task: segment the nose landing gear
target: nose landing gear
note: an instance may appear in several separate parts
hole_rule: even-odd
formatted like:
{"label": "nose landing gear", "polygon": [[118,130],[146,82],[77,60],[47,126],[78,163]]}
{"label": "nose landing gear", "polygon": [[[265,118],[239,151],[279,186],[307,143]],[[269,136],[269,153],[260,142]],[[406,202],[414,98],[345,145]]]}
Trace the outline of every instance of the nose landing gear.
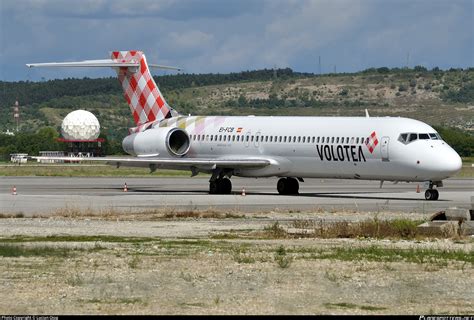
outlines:
{"label": "nose landing gear", "polygon": [[442,186],[442,181],[434,183],[435,182],[430,182],[429,187],[425,192],[425,199],[428,200],[438,200],[439,196],[439,193],[437,189],[434,189],[434,185],[439,186],[437,187]]}
{"label": "nose landing gear", "polygon": [[438,190],[434,189],[429,189],[425,191],[425,199],[428,200],[438,200],[439,196],[439,194]]}

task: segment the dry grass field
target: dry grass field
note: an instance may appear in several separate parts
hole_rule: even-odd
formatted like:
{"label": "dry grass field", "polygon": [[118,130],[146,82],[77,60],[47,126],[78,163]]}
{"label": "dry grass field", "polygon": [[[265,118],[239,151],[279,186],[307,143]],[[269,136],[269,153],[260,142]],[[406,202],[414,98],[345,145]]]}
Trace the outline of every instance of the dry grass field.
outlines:
{"label": "dry grass field", "polygon": [[415,228],[419,221],[411,219],[410,215],[382,214],[374,219],[327,223],[323,218],[329,215],[343,217],[345,213],[313,212],[310,219],[287,219],[289,212],[255,213],[214,211],[174,211],[164,210],[136,213],[79,211],[70,209],[58,211],[53,217],[20,218],[6,217],[0,220],[2,235],[0,242],[0,313],[8,314],[295,314],[474,314],[474,240],[450,229],[437,234],[422,234]]}

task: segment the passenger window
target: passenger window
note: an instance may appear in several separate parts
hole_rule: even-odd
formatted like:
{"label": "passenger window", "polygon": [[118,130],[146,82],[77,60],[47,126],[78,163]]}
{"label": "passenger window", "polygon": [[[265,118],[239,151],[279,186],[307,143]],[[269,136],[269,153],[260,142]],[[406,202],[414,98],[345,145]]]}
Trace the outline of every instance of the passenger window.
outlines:
{"label": "passenger window", "polygon": [[270,136],[270,142],[273,142],[273,136]]}
{"label": "passenger window", "polygon": [[246,141],[249,142],[249,136],[247,134],[246,139]]}
{"label": "passenger window", "polygon": [[306,141],[306,137],[303,137],[303,138],[302,142],[305,143]]}
{"label": "passenger window", "polygon": [[297,140],[299,144],[301,141],[301,137],[299,135]]}
{"label": "passenger window", "polygon": [[422,140],[428,140],[430,139],[429,135],[425,133],[426,134],[419,134],[419,139]]}
{"label": "passenger window", "polygon": [[265,136],[265,142],[268,142],[268,136]]}
{"label": "passenger window", "polygon": [[362,136],[360,139],[360,143],[363,144],[364,138]]}
{"label": "passenger window", "polygon": [[409,135],[408,142],[410,142],[414,141],[418,139],[418,135],[415,133],[410,133]]}
{"label": "passenger window", "polygon": [[253,142],[255,137],[253,136],[251,136],[251,141]]}
{"label": "passenger window", "polygon": [[297,142],[296,141],[296,136],[293,136],[293,143]]}
{"label": "passenger window", "polygon": [[356,140],[356,144],[359,144],[359,138],[357,136]]}
{"label": "passenger window", "polygon": [[315,137],[313,135],[312,139],[312,143],[315,143]]}

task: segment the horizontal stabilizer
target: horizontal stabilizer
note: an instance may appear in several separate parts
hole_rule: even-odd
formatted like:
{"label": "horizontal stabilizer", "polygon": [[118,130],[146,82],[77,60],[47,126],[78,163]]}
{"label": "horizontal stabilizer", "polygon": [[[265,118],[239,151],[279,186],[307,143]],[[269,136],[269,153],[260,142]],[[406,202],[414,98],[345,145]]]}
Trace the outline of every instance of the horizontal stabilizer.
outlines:
{"label": "horizontal stabilizer", "polygon": [[[103,59],[99,60],[88,60],[77,62],[60,62],[42,63],[38,63],[26,64],[26,66],[30,68],[33,67],[137,67],[137,69],[140,65],[139,61],[135,62],[127,61],[122,62],[112,59]],[[150,64],[147,66],[161,69],[181,71],[183,69],[176,67],[154,64]]]}

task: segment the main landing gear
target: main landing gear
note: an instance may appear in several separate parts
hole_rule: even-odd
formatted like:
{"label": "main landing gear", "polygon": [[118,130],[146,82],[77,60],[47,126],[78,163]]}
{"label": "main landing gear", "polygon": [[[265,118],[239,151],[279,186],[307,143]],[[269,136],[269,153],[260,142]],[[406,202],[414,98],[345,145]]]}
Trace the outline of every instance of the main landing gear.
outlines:
{"label": "main landing gear", "polygon": [[211,180],[210,178],[209,183],[209,194],[231,194],[232,190],[232,184],[229,178],[233,175],[233,170],[217,169],[212,172]]}
{"label": "main landing gear", "polygon": [[277,189],[280,195],[291,195],[298,194],[299,188],[299,184],[298,180],[294,178],[289,177],[287,178],[280,178],[277,184]]}
{"label": "main landing gear", "polygon": [[[438,190],[433,188],[434,187],[434,183],[432,182],[430,182],[429,187],[425,192],[425,199],[428,200],[438,200],[439,196],[439,194]],[[440,186],[440,185],[441,182],[435,185]],[[442,184],[441,185],[442,187]]]}
{"label": "main landing gear", "polygon": [[211,194],[230,194],[232,190],[232,184],[229,178],[225,177],[221,178],[217,178],[215,181],[210,181],[210,185],[209,192]]}

